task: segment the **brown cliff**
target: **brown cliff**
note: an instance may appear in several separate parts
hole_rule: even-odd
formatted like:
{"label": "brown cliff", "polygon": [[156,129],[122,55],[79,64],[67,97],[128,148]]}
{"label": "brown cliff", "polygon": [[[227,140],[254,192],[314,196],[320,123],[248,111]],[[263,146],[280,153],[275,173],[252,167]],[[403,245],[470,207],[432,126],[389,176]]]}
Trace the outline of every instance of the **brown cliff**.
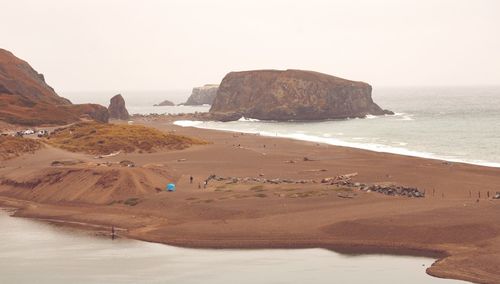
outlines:
{"label": "brown cliff", "polygon": [[183,104],[186,105],[194,106],[198,105],[202,105],[206,104],[211,105],[213,102],[217,94],[217,92],[219,85],[213,84],[207,84],[201,87],[194,87],[190,96],[186,102]]}
{"label": "brown cliff", "polygon": [[43,75],[34,70],[28,63],[18,58],[8,51],[0,48],[0,121],[4,121],[11,124],[30,125],[55,124],[66,124],[78,121],[83,117],[90,118],[102,122],[107,122],[107,111],[105,107],[99,105],[91,104],[74,105],[68,100],[57,95],[52,87],[47,84]]}
{"label": "brown cliff", "polygon": [[242,116],[255,119],[284,121],[291,120],[317,120],[362,117],[369,115],[377,115],[392,114],[392,112],[382,109],[373,102],[371,95],[372,88],[368,83],[352,81],[317,72],[297,70],[259,70],[255,71],[232,72],[227,74],[220,84],[217,95],[209,112],[215,117],[223,117],[225,121],[237,119]]}
{"label": "brown cliff", "polygon": [[129,118],[130,117],[125,105],[125,101],[121,94],[120,94],[113,96],[110,101],[110,104],[108,108],[109,114],[109,118],[111,119],[128,120]]}

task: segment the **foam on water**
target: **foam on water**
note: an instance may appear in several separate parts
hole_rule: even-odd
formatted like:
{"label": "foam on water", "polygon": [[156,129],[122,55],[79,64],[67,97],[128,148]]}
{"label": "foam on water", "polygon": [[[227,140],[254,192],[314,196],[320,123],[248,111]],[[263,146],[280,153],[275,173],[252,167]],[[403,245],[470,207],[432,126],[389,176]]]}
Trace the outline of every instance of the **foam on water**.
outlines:
{"label": "foam on water", "polygon": [[195,127],[199,126],[203,124],[203,121],[199,121],[183,120],[179,120],[172,123],[175,125],[183,127]]}
{"label": "foam on water", "polygon": [[[183,121],[175,121],[173,124],[184,127],[192,127],[216,130],[254,134],[258,134],[262,136],[286,138],[291,139],[304,141],[321,143],[338,146],[347,147],[377,152],[424,158],[428,159],[441,160],[451,162],[463,163],[491,167],[500,167],[500,163],[477,160],[468,160],[455,158],[451,156],[442,156],[429,152],[416,151],[403,147],[398,147],[375,143],[351,142],[336,138],[332,138],[330,134],[323,134],[323,136],[318,136],[306,134],[301,131],[291,133],[276,131],[277,132],[260,131],[255,128],[245,127],[235,128],[224,126],[224,123],[216,122],[211,122],[215,124],[209,125],[210,122],[181,120]],[[359,137],[355,137],[351,139],[360,141],[365,140],[369,140],[369,138]],[[397,142],[399,146],[405,146],[409,143],[403,142]]]}
{"label": "foam on water", "polygon": [[202,122],[191,126],[213,129],[241,132],[258,133],[262,135],[276,136],[348,147],[352,147],[366,150],[473,164],[492,167],[500,167],[500,87],[463,87],[459,88],[374,88],[374,99],[381,107],[395,111],[395,115],[374,116],[370,115],[363,119],[353,119],[307,122],[296,121],[284,122],[243,119],[231,122]]}

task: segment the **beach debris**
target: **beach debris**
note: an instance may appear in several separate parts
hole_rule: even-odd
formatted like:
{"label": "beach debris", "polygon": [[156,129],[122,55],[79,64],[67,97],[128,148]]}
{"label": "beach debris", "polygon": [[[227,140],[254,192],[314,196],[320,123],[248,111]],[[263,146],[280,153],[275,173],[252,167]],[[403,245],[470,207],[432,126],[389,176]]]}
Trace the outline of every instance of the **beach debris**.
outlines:
{"label": "beach debris", "polygon": [[356,196],[348,193],[338,193],[337,196],[341,198],[350,199],[354,198]]}
{"label": "beach debris", "polygon": [[120,151],[116,151],[118,152],[114,152],[106,155],[100,155],[93,157],[96,159],[100,159],[104,158],[113,157],[118,155],[122,152]]}
{"label": "beach debris", "polygon": [[365,187],[363,187],[360,189],[369,192],[376,192],[392,196],[403,196],[410,197],[421,198],[425,197],[425,192],[421,192],[418,188],[414,187],[408,187],[397,185],[372,185]]}
{"label": "beach debris", "polygon": [[300,180],[284,179],[278,178],[270,179],[262,177],[263,176],[257,177],[224,177],[215,175],[211,175],[206,179],[207,183],[211,180],[220,181],[218,182],[225,181],[229,184],[244,183],[259,183],[282,184],[298,184],[317,183],[313,180]]}
{"label": "beach debris", "polygon": [[181,159],[177,159],[177,162],[183,162],[188,160],[184,158],[183,158]]}
{"label": "beach debris", "polygon": [[69,159],[67,160],[56,160],[51,163],[51,166],[57,167],[64,166],[68,166],[75,165],[83,163],[81,160],[73,159]]}
{"label": "beach debris", "polygon": [[349,185],[353,184],[351,179],[359,174],[356,172],[354,173],[346,174],[337,176],[335,177],[331,177],[323,178],[321,181],[321,183],[334,185]]}
{"label": "beach debris", "polygon": [[119,165],[123,167],[135,167],[135,163],[133,161],[127,160],[124,160],[120,161]]}
{"label": "beach debris", "polygon": [[303,161],[315,161],[310,158],[306,157],[305,157],[304,156]]}
{"label": "beach debris", "polygon": [[496,192],[496,193],[493,197],[493,199],[500,199],[500,192]]}
{"label": "beach debris", "polygon": [[325,172],[328,170],[326,169],[312,169],[308,170],[303,171],[305,172]]}
{"label": "beach debris", "polygon": [[370,192],[375,192],[380,193],[391,196],[401,196],[414,197],[418,198],[425,197],[425,192],[420,191],[417,187],[408,187],[397,185],[392,184],[388,185],[384,185],[378,184],[368,185],[361,183],[352,181],[352,178],[358,175],[356,171],[355,173],[340,175],[335,177],[331,177],[323,178],[321,181],[322,184],[341,186],[356,188],[363,191]]}

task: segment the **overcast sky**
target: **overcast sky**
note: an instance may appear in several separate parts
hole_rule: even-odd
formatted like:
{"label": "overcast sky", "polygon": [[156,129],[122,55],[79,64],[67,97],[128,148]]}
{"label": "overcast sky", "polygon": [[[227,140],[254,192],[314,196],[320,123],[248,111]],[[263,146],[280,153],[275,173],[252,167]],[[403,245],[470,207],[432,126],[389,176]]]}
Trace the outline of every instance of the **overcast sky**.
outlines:
{"label": "overcast sky", "polygon": [[500,0],[473,0],[355,1],[311,0],[293,1],[181,0],[145,1],[109,0],[14,0],[0,0],[0,47],[10,50],[19,57],[26,60],[38,71],[45,74],[48,83],[60,92],[110,90],[155,90],[186,89],[207,83],[218,83],[228,71],[254,69],[304,69],[318,71],[355,80],[365,81],[375,86],[500,85]]}

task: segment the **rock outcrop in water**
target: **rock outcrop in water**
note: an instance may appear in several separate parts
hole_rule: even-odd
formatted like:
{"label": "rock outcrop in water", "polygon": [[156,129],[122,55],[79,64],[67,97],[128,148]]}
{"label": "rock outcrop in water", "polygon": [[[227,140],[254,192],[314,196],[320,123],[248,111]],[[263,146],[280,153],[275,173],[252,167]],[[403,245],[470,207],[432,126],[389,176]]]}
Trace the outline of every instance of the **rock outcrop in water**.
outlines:
{"label": "rock outcrop in water", "polygon": [[371,95],[372,88],[368,83],[352,81],[317,72],[297,70],[280,71],[276,70],[258,70],[254,71],[232,72],[225,76],[220,85],[215,99],[210,110],[213,117],[226,121],[238,119],[243,116],[248,118],[283,121],[294,120],[313,120],[336,119],[363,117],[367,115],[376,115],[393,114],[392,112],[382,109],[373,102]]}
{"label": "rock outcrop in water", "polygon": [[109,118],[111,119],[128,120],[130,117],[125,105],[125,101],[121,94],[118,94],[111,98],[109,107],[108,108],[109,114]]}
{"label": "rock outcrop in water", "polygon": [[154,104],[154,106],[174,106],[176,105],[172,102],[168,100],[166,100],[162,101],[162,102],[158,104]]}
{"label": "rock outcrop in water", "polygon": [[197,87],[193,88],[192,93],[188,99],[184,104],[185,105],[202,105],[207,104],[212,105],[213,101],[217,94],[217,92],[219,85],[211,84],[207,84],[202,87]]}
{"label": "rock outcrop in water", "polygon": [[107,122],[107,109],[101,105],[91,104],[73,105],[70,101],[57,95],[53,88],[48,85],[45,81],[44,75],[37,72],[26,62],[18,58],[8,51],[0,48],[0,120],[11,124],[28,125],[34,126],[44,124],[49,125],[66,124],[78,121],[83,117],[93,119],[100,122]]}

